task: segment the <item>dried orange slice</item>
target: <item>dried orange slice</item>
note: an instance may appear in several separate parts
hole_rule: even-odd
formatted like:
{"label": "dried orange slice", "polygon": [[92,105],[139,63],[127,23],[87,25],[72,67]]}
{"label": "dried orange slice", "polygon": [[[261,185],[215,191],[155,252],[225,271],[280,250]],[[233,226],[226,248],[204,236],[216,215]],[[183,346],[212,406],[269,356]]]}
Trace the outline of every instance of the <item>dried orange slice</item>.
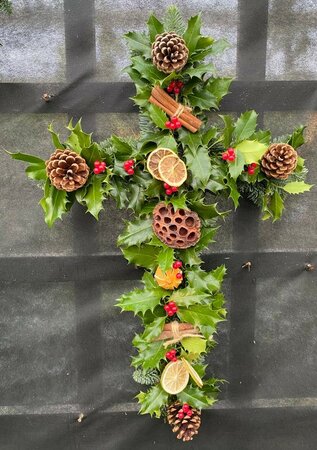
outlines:
{"label": "dried orange slice", "polygon": [[157,148],[157,149],[151,152],[148,157],[147,162],[147,168],[150,173],[154,178],[159,180],[162,181],[162,177],[161,179],[158,169],[158,166],[161,159],[168,155],[175,154],[173,151],[167,148]]}
{"label": "dried orange slice", "polygon": [[171,290],[172,290],[178,287],[182,282],[182,278],[177,278],[177,274],[183,272],[179,269],[176,269],[172,268],[167,270],[166,272],[162,271],[160,267],[157,267],[154,277],[158,285],[164,289]]}
{"label": "dried orange slice", "polygon": [[167,155],[161,159],[158,165],[158,169],[159,175],[163,181],[171,186],[175,186],[177,187],[181,185],[186,181],[187,177],[187,171],[185,163],[175,154],[171,155]]}
{"label": "dried orange slice", "polygon": [[203,382],[202,380],[196,371],[192,366],[185,358],[181,358],[181,360],[189,374],[198,387],[202,388],[203,386]]}
{"label": "dried orange slice", "polygon": [[181,360],[174,362],[169,362],[165,367],[161,376],[161,385],[164,390],[171,395],[175,395],[183,391],[186,387],[188,383],[189,379],[189,374],[187,368]]}

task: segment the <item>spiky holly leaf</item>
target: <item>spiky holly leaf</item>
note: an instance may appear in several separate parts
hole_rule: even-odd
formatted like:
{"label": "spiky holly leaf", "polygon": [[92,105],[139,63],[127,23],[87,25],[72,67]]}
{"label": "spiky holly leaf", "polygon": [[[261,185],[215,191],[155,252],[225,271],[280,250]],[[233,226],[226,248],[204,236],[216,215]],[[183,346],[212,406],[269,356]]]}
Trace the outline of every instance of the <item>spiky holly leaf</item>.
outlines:
{"label": "spiky holly leaf", "polygon": [[193,407],[199,409],[206,408],[213,404],[216,401],[205,393],[203,393],[205,392],[197,387],[196,387],[188,385],[182,392],[177,395],[178,399],[183,403],[187,403]]}
{"label": "spiky holly leaf", "polygon": [[99,214],[103,208],[103,202],[106,198],[106,194],[109,192],[110,186],[108,176],[92,176],[90,180],[88,185],[81,191],[85,193],[82,196],[80,192],[76,197],[79,202],[87,207],[87,211],[94,216],[97,221],[99,217]]}
{"label": "spiky holly leaf", "polygon": [[169,200],[169,204],[170,202],[173,206],[175,210],[178,209],[188,209],[187,205],[186,196],[184,195],[180,195],[182,196],[172,196]]}
{"label": "spiky holly leaf", "polygon": [[181,343],[185,350],[191,354],[195,354],[197,359],[197,356],[206,351],[206,343],[207,343],[206,339],[201,338],[197,337],[188,337],[182,339]]}
{"label": "spiky holly leaf", "polygon": [[168,118],[165,112],[157,106],[152,104],[148,106],[148,110],[151,118],[154,123],[158,128],[162,129],[166,129],[165,123],[167,122]]}
{"label": "spiky holly leaf", "polygon": [[48,125],[48,130],[51,135],[52,141],[55,149],[63,149],[66,147],[61,142],[58,134],[54,131],[53,127],[53,123],[52,123]]}
{"label": "spiky holly leaf", "polygon": [[142,339],[147,342],[151,342],[161,334],[159,333],[161,333],[166,320],[165,316],[161,317],[159,317],[153,320],[153,322],[147,325],[146,326],[144,331],[142,335],[141,334],[141,339]]}
{"label": "spiky holly leaf", "polygon": [[203,226],[201,229],[201,235],[200,239],[196,245],[195,248],[197,252],[201,252],[203,249],[207,248],[210,244],[210,243],[214,242],[214,237],[216,233],[218,228],[212,227],[207,227]]}
{"label": "spiky holly leaf", "polygon": [[235,144],[237,144],[242,141],[248,139],[255,131],[257,122],[257,118],[258,114],[253,110],[246,112],[242,114],[237,121],[233,132],[233,136]]}
{"label": "spiky holly leaf", "polygon": [[148,36],[144,33],[136,32],[129,32],[124,35],[130,50],[134,55],[139,54],[137,55],[141,55],[146,58],[150,58],[151,56],[151,51],[150,44]]}
{"label": "spiky holly leaf", "polygon": [[201,200],[191,201],[190,204],[190,208],[198,214],[201,219],[208,220],[213,219],[222,215],[217,209],[217,203],[209,204],[204,204],[202,198]]}
{"label": "spiky holly leaf", "polygon": [[268,145],[263,143],[252,140],[244,140],[234,147],[243,155],[245,160],[245,164],[251,164],[251,163],[259,161],[267,149]]}
{"label": "spiky holly leaf", "polygon": [[47,180],[44,189],[44,197],[40,200],[40,204],[44,212],[45,216],[45,221],[47,225],[51,228],[57,219],[61,219],[63,213],[67,212],[68,208],[68,204],[70,201],[68,197],[67,192],[62,190],[58,190],[50,184],[49,180]]}
{"label": "spiky holly leaf", "polygon": [[199,15],[191,17],[188,22],[187,28],[183,36],[184,39],[187,47],[189,50],[189,54],[193,53],[195,50],[200,37],[201,37],[200,31],[201,25],[201,16],[199,13]]}
{"label": "spiky holly leaf", "polygon": [[228,115],[221,115],[219,116],[223,121],[225,126],[222,133],[221,139],[225,148],[229,147],[232,141],[232,137],[234,129],[234,126],[232,117]]}
{"label": "spiky holly leaf", "polygon": [[136,56],[131,58],[132,64],[132,68],[139,72],[141,78],[146,80],[152,84],[150,85],[153,85],[165,78],[166,75],[162,72],[161,72],[153,66],[152,62],[147,61],[141,56]]}
{"label": "spiky holly leaf", "polygon": [[215,331],[218,323],[224,320],[225,310],[221,309],[217,310],[213,309],[211,305],[202,305],[196,304],[190,306],[186,309],[182,307],[179,308],[178,315],[182,321],[191,323],[196,326],[198,326],[204,336],[208,339]]}
{"label": "spiky holly leaf", "polygon": [[132,222],[128,222],[123,233],[119,236],[118,241],[118,245],[124,247],[128,246],[139,245],[149,240],[153,236],[152,223],[152,219],[141,219],[139,218]]}
{"label": "spiky holly leaf", "polygon": [[202,261],[197,252],[195,247],[190,247],[190,248],[183,250],[179,251],[181,260],[182,260],[185,265],[193,266],[194,265],[198,265],[202,264]]}
{"label": "spiky holly leaf", "polygon": [[[166,246],[165,244],[164,246],[159,252],[157,255],[156,259],[157,263],[162,270],[164,272],[171,268],[173,263],[174,257],[174,249]],[[157,254],[157,250],[156,248],[156,252]]]}
{"label": "spiky holly leaf", "polygon": [[197,66],[186,69],[183,73],[183,75],[186,75],[190,77],[190,78],[195,77],[201,79],[203,79],[204,75],[208,73],[209,74],[215,74],[216,70],[214,64],[210,63],[206,63],[208,64],[198,64]]}
{"label": "spiky holly leaf", "polygon": [[71,131],[71,132],[66,141],[65,140],[65,145],[73,150],[80,155],[83,149],[90,147],[92,143],[92,138],[91,140],[92,133],[88,134],[83,131],[81,124],[81,118],[73,127],[72,118],[66,128]]}
{"label": "spiky holly leaf", "polygon": [[272,213],[273,221],[274,222],[280,219],[282,215],[284,208],[284,202],[282,197],[281,196],[278,191],[275,191],[272,196],[270,201],[269,208]]}
{"label": "spiky holly leaf", "polygon": [[160,34],[164,32],[164,25],[153,15],[155,14],[151,14],[147,22],[148,27],[149,31],[150,39],[151,43],[154,42],[156,35]]}
{"label": "spiky holly leaf", "polygon": [[159,368],[160,363],[162,359],[164,359],[166,351],[162,341],[159,341],[148,343],[144,341],[137,335],[133,340],[133,344],[139,351],[138,355],[132,358],[132,365],[135,367],[141,366],[144,369]]}
{"label": "spiky holly leaf", "polygon": [[146,393],[141,392],[137,395],[138,401],[140,405],[140,414],[149,414],[158,418],[161,416],[161,408],[166,404],[168,399],[168,395],[163,389],[160,384],[159,384],[149,389]]}
{"label": "spiky holly leaf", "polygon": [[231,78],[213,78],[213,77],[208,80],[206,87],[216,98],[217,99],[217,103],[219,104],[223,97],[228,94],[230,85],[231,85],[233,79]]}
{"label": "spiky holly leaf", "polygon": [[235,160],[233,161],[228,162],[228,166],[229,172],[232,178],[232,179],[236,180],[238,177],[242,172],[246,163],[244,155],[238,150],[236,150],[235,153]]}
{"label": "spiky holly leaf", "polygon": [[[187,279],[190,286],[196,290],[197,292],[209,294],[209,293],[218,291],[221,287],[221,283],[223,278],[222,272],[206,272],[199,268],[194,267],[187,275]],[[225,266],[220,266],[223,267]]]}
{"label": "spiky holly leaf", "polygon": [[313,185],[308,184],[303,181],[294,181],[296,182],[291,182],[286,184],[283,186],[282,187],[283,190],[290,194],[299,194],[310,190],[313,186]]}
{"label": "spiky holly leaf", "polygon": [[[199,304],[205,301],[208,296],[204,293],[202,294],[196,291],[194,287],[187,287],[183,289],[179,289],[173,292],[169,300],[170,301],[174,301],[179,306],[187,306],[195,304]],[[188,272],[189,275],[192,272]]]}
{"label": "spiky holly leaf", "polygon": [[139,246],[134,245],[122,248],[122,252],[124,256],[130,264],[133,264],[150,269],[155,269],[157,265],[156,260],[157,253],[157,249],[153,246],[146,244]]}
{"label": "spiky holly leaf", "polygon": [[226,183],[229,188],[229,196],[233,201],[235,207],[236,209],[239,205],[239,202],[240,194],[237,187],[236,182],[234,179],[229,176],[228,176],[226,180]]}
{"label": "spiky holly leaf", "polygon": [[42,159],[31,155],[18,152],[19,153],[13,153],[6,151],[10,155],[12,159],[18,160],[30,163],[30,164],[25,171],[28,177],[34,180],[39,181],[46,181],[47,177],[45,161]]}
{"label": "spiky holly leaf", "polygon": [[194,189],[202,188],[203,189],[205,188],[209,179],[211,170],[211,163],[207,147],[202,146],[193,150],[189,147],[185,148],[184,154],[186,159],[187,165],[192,175],[192,179],[191,183]]}
{"label": "spiky holly leaf", "polygon": [[293,131],[292,135],[289,138],[287,143],[289,143],[292,147],[296,149],[297,148],[305,143],[304,134],[303,136],[304,131],[306,128],[306,126],[300,126],[300,127]]}
{"label": "spiky holly leaf", "polygon": [[102,159],[102,154],[100,145],[94,142],[88,147],[86,147],[82,150],[81,155],[86,161],[89,167],[92,169],[94,168],[94,162],[97,161],[101,161]]}
{"label": "spiky holly leaf", "polygon": [[117,306],[118,306],[124,311],[132,311],[135,315],[139,313],[143,314],[148,310],[153,311],[156,306],[160,304],[161,298],[166,295],[166,291],[158,287],[155,289],[141,289],[137,288],[133,290],[126,294],[123,294],[118,300]]}

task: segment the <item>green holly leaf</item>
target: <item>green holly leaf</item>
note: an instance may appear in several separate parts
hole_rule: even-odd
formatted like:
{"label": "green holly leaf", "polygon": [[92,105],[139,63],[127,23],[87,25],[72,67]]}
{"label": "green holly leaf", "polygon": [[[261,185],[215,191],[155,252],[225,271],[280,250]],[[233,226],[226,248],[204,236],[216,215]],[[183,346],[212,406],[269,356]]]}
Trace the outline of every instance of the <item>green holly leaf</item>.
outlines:
{"label": "green holly leaf", "polygon": [[192,183],[191,183],[194,188],[200,188],[204,189],[209,179],[210,174],[211,170],[211,162],[209,156],[207,147],[200,147],[195,150],[190,149],[192,148],[186,147],[184,153],[186,160],[187,166],[190,170],[192,175]]}
{"label": "green holly leaf", "polygon": [[235,144],[237,144],[242,141],[248,139],[255,131],[257,122],[257,118],[258,114],[255,111],[251,110],[244,113],[240,116],[235,125],[235,130],[234,128],[233,136]]}
{"label": "green holly leaf", "polygon": [[[157,255],[156,259],[157,263],[161,269],[164,272],[172,268],[172,266],[174,258],[174,249],[166,246],[164,246],[159,252]],[[157,254],[157,249],[156,252]]]}
{"label": "green holly leaf", "polygon": [[82,204],[86,205],[88,212],[94,216],[96,220],[98,220],[100,211],[103,209],[103,202],[105,198],[105,195],[108,189],[105,183],[105,178],[102,176],[92,176],[90,181],[85,190],[85,195],[81,199]]}
{"label": "green holly leaf", "polygon": [[169,201],[169,202],[173,205],[174,209],[188,209],[185,195],[183,195],[176,197],[177,196],[172,196]]}
{"label": "green holly leaf", "polygon": [[151,342],[155,340],[161,333],[163,329],[166,319],[165,315],[164,317],[159,317],[153,320],[150,324],[146,325],[145,329],[140,338],[147,342]]}
{"label": "green holly leaf", "polygon": [[44,189],[44,197],[40,200],[40,204],[44,212],[45,216],[45,221],[47,225],[51,228],[56,220],[61,218],[63,213],[67,212],[69,208],[68,207],[69,200],[67,196],[67,192],[62,190],[58,190],[50,184],[49,180],[47,180]]}
{"label": "green holly leaf", "polygon": [[202,138],[200,134],[201,133],[192,133],[182,128],[182,129],[179,130],[179,138],[184,147],[188,146],[191,151],[195,152],[198,147],[202,146]]}
{"label": "green holly leaf", "polygon": [[81,119],[73,126],[72,122],[72,118],[67,127],[67,129],[71,131],[71,132],[66,141],[65,140],[65,145],[75,151],[76,153],[81,154],[82,149],[86,148],[91,146],[92,142],[91,135],[92,137],[92,133],[88,134],[83,131],[81,125]]}
{"label": "green holly leaf", "polygon": [[130,264],[133,264],[150,269],[155,269],[157,266],[156,259],[157,253],[157,249],[153,246],[145,244],[146,245],[136,246],[137,245],[122,248],[122,252],[124,256]]}
{"label": "green holly leaf", "polygon": [[187,403],[191,405],[193,407],[199,409],[207,408],[215,402],[215,399],[211,398],[205,394],[203,390],[202,390],[197,387],[188,385],[182,392],[177,395],[178,399],[183,403]]}
{"label": "green holly leaf", "polygon": [[200,293],[204,293],[208,294],[218,291],[221,287],[221,282],[223,277],[219,280],[216,273],[206,272],[199,268],[193,268],[187,275],[187,279],[190,287],[191,287]]}
{"label": "green holly leaf", "polygon": [[144,33],[133,32],[129,32],[124,35],[130,50],[133,54],[138,54],[143,56],[146,58],[150,58],[151,56],[151,49],[149,40],[148,36]]}
{"label": "green holly leaf", "polygon": [[166,77],[164,73],[159,71],[152,63],[152,60],[151,62],[147,61],[141,56],[136,56],[131,58],[132,64],[133,69],[134,69],[138,72],[139,72],[141,78],[145,79],[151,83],[153,85],[155,84]]}
{"label": "green holly leaf", "polygon": [[218,323],[224,320],[225,314],[225,309],[214,310],[211,305],[194,304],[186,308],[180,307],[177,313],[181,321],[191,323],[196,326],[198,326],[204,336],[208,339],[215,331]]}
{"label": "green holly leaf", "polygon": [[155,368],[159,368],[161,360],[165,358],[166,349],[165,348],[162,341],[157,341],[149,343],[143,341],[137,334],[133,340],[133,345],[138,348],[139,354],[132,358],[132,365],[135,367],[142,366],[144,370]]}
{"label": "green holly leaf", "polygon": [[210,127],[202,136],[202,144],[208,147],[209,143],[214,139],[215,139],[216,135],[217,135],[218,131],[217,127]]}
{"label": "green holly leaf", "polygon": [[214,56],[218,55],[222,53],[227,49],[231,47],[231,45],[227,40],[222,38],[223,39],[216,40],[212,45],[212,55]]}
{"label": "green holly leaf", "polygon": [[206,352],[206,343],[207,343],[206,339],[201,338],[197,337],[188,337],[182,339],[181,343],[184,348],[187,352],[192,354],[199,355],[202,353]]}
{"label": "green holly leaf", "polygon": [[[183,289],[179,289],[173,292],[169,300],[169,301],[173,301],[177,303],[178,306],[188,306],[201,303],[205,301],[208,296],[204,293],[202,294],[197,291],[194,287],[187,287]],[[190,273],[192,272],[187,272]]]}
{"label": "green holly leaf", "polygon": [[237,144],[235,148],[243,155],[245,160],[245,164],[251,164],[251,163],[259,161],[267,149],[269,145],[252,140],[245,140]]}
{"label": "green holly leaf", "polygon": [[124,161],[132,156],[134,148],[124,139],[114,135],[110,137],[110,142],[111,144],[116,157],[119,161]]}
{"label": "green holly leaf", "polygon": [[164,27],[162,23],[152,14],[151,14],[149,18],[147,23],[149,31],[151,44],[153,42],[154,42],[156,35],[160,34],[164,32]]}
{"label": "green holly leaf", "polygon": [[223,121],[225,125],[225,127],[223,130],[223,135],[222,133],[221,139],[223,142],[224,147],[227,148],[230,146],[234,129],[234,125],[231,116],[227,115],[220,115],[220,117]]}
{"label": "green holly leaf", "polygon": [[159,383],[158,385],[152,387],[145,393],[141,392],[137,395],[138,401],[140,405],[140,414],[149,414],[157,418],[161,417],[161,408],[166,404],[168,399],[168,395],[163,389]]}
{"label": "green holly leaf", "polygon": [[237,188],[236,181],[232,178],[230,176],[226,178],[226,183],[229,188],[230,191],[229,196],[233,201],[235,207],[236,209],[239,205],[239,202],[240,194]]}
{"label": "green holly leaf", "polygon": [[102,160],[102,156],[101,149],[100,145],[94,142],[88,147],[83,148],[81,155],[86,161],[89,167],[92,169],[94,168],[94,162],[96,161],[100,161]]}
{"label": "green holly leaf", "polygon": [[150,104],[148,108],[149,113],[152,120],[157,127],[162,129],[166,129],[166,128],[165,124],[168,119],[166,113],[157,106]]}
{"label": "green holly leaf", "polygon": [[191,247],[187,249],[183,250],[180,251],[180,258],[186,266],[187,265],[191,266],[195,265],[199,265],[202,264],[202,261],[198,254],[196,250],[196,245],[195,247]]}
{"label": "green holly leaf", "polygon": [[218,228],[206,227],[202,227],[201,231],[201,235],[200,239],[194,248],[199,252],[208,247],[213,241],[214,243],[214,237]]}
{"label": "green holly leaf", "polygon": [[48,130],[51,135],[52,141],[55,148],[56,149],[64,149],[65,147],[66,146],[61,143],[58,133],[57,135],[53,129],[53,123],[52,123],[48,125]]}
{"label": "green holly leaf", "polygon": [[256,132],[249,138],[253,141],[256,141],[263,144],[266,144],[267,146],[268,147],[271,141],[271,134],[270,130],[260,130]]}
{"label": "green holly leaf", "polygon": [[25,171],[28,177],[34,180],[41,181],[46,181],[47,177],[45,161],[40,158],[31,155],[18,152],[19,153],[12,153],[7,151],[6,153],[10,155],[12,159],[18,160],[31,163],[30,164]]}
{"label": "green holly leaf", "polygon": [[304,135],[303,134],[306,127],[307,126],[301,126],[295,130],[289,138],[288,142],[292,147],[296,149],[297,148],[305,143]]}
{"label": "green holly leaf", "polygon": [[283,190],[290,194],[299,194],[310,190],[313,186],[313,185],[308,184],[303,181],[294,181],[296,182],[292,182],[288,183],[281,187]]}
{"label": "green holly leaf", "polygon": [[218,109],[218,102],[216,97],[211,92],[204,88],[204,86],[199,85],[193,89],[192,93],[188,95],[188,99],[192,107],[196,107],[200,109],[200,110],[211,109],[211,108]]}
{"label": "green holly leaf", "polygon": [[236,155],[235,160],[233,161],[229,161],[228,164],[229,172],[232,178],[232,179],[236,180],[238,177],[242,172],[246,163],[245,158],[243,153],[242,153],[238,150],[237,149],[235,153]]}
{"label": "green holly leaf", "polygon": [[270,209],[273,215],[273,222],[280,219],[282,215],[284,208],[284,203],[282,198],[280,194],[276,191],[275,191],[272,196],[270,203]]}
{"label": "green holly leaf", "polygon": [[175,139],[171,133],[168,133],[170,134],[164,135],[159,139],[157,141],[157,146],[158,148],[161,147],[170,149],[176,152],[177,152],[177,143]]}
{"label": "green holly leaf", "polygon": [[187,28],[183,36],[184,39],[186,43],[186,45],[189,50],[189,54],[193,53],[195,50],[200,37],[201,37],[200,31],[201,25],[201,16],[199,13],[199,15],[191,17],[188,22]]}
{"label": "green holly leaf", "polygon": [[128,222],[123,233],[119,236],[118,241],[118,246],[123,247],[137,245],[139,245],[144,242],[149,240],[153,236],[152,223],[152,219],[137,219],[132,222]]}
{"label": "green holly leaf", "polygon": [[141,107],[145,107],[148,105],[150,96],[151,90],[148,86],[142,87],[136,86],[136,90],[137,94],[134,96],[132,98],[135,104]]}
{"label": "green holly leaf", "polygon": [[230,85],[231,85],[233,79],[231,78],[210,78],[207,83],[206,88],[210,91],[212,95],[216,97],[218,104],[222,99],[224,96],[228,94]]}
{"label": "green holly leaf", "polygon": [[217,203],[212,204],[208,204],[208,205],[203,203],[203,200],[196,201],[192,201],[190,202],[190,206],[193,211],[197,212],[197,213],[201,219],[208,220],[213,219],[222,215],[222,214],[218,212],[217,207]]}
{"label": "green holly leaf", "polygon": [[156,306],[160,304],[161,298],[166,295],[166,291],[158,287],[154,289],[142,289],[136,288],[128,293],[121,296],[118,301],[117,305],[124,311],[132,311],[135,315],[139,313],[143,314],[148,310],[153,311]]}
{"label": "green holly leaf", "polygon": [[183,74],[189,76],[190,78],[195,77],[202,79],[205,74],[215,74],[216,70],[214,64],[210,63],[206,64],[200,64],[196,67],[191,67],[185,70]]}

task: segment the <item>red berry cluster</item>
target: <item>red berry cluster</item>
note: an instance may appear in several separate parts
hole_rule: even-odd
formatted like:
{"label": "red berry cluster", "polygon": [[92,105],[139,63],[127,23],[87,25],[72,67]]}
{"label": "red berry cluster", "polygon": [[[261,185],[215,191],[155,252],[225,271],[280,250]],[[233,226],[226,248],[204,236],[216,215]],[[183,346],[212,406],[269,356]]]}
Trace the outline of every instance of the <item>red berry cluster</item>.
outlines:
{"label": "red berry cluster", "polygon": [[134,160],[126,160],[123,165],[125,172],[129,175],[133,175],[135,173],[134,168]]}
{"label": "red berry cluster", "polygon": [[[178,260],[174,262],[172,267],[175,269],[180,269],[182,266],[182,262],[179,260]],[[182,279],[183,277],[183,275],[181,271],[180,271],[176,274],[176,278],[178,279]]]}
{"label": "red berry cluster", "polygon": [[167,355],[165,355],[168,360],[175,362],[177,361],[176,353],[178,352],[174,349],[172,349],[165,354]]}
{"label": "red berry cluster", "polygon": [[252,164],[248,165],[247,171],[249,175],[253,175],[255,172],[255,170],[258,165],[257,163],[250,163]]}
{"label": "red berry cluster", "polygon": [[177,130],[175,129],[181,128],[182,125],[178,117],[174,116],[173,116],[169,122],[168,120],[165,124],[166,127],[172,130]]}
{"label": "red berry cluster", "polygon": [[226,152],[222,153],[222,159],[224,160],[228,160],[229,162],[233,162],[236,158],[235,150],[232,148],[228,148]]}
{"label": "red berry cluster", "polygon": [[106,164],[105,162],[95,161],[94,163],[94,167],[93,171],[95,174],[99,174],[105,172],[106,168]]}
{"label": "red berry cluster", "polygon": [[172,301],[172,302],[167,303],[164,307],[164,309],[166,312],[168,316],[173,316],[178,310],[178,308],[175,302]]}
{"label": "red berry cluster", "polygon": [[168,93],[179,94],[184,85],[184,83],[180,80],[172,80],[167,88],[167,91]]}
{"label": "red berry cluster", "polygon": [[174,186],[170,186],[169,184],[165,183],[164,182],[164,186],[163,184],[165,191],[166,195],[172,195],[174,193],[178,191],[178,187]]}
{"label": "red berry cluster", "polygon": [[180,419],[182,419],[186,416],[184,415],[191,417],[193,413],[193,412],[190,406],[186,403],[184,403],[182,407],[178,412],[178,418]]}

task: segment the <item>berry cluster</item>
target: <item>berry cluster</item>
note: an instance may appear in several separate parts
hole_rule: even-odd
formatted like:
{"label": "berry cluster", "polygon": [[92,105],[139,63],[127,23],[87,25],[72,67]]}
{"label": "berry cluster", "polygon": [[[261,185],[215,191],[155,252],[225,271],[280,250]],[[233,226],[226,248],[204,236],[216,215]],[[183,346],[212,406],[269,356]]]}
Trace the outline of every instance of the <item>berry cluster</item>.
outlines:
{"label": "berry cluster", "polygon": [[166,358],[170,361],[176,362],[177,360],[176,353],[178,352],[174,349],[171,349],[171,350],[167,352],[165,356],[166,356]]}
{"label": "berry cluster", "polygon": [[236,158],[235,150],[232,148],[228,148],[226,152],[222,153],[222,159],[224,160],[228,160],[229,162],[233,162]]}
{"label": "berry cluster", "polygon": [[172,130],[175,130],[181,128],[182,125],[178,117],[174,116],[172,117],[171,118],[169,122],[168,120],[165,124],[166,127]]}
{"label": "berry cluster", "polygon": [[168,316],[173,316],[178,310],[178,308],[175,302],[172,301],[172,302],[167,303],[164,307],[164,309],[166,312]]}
{"label": "berry cluster", "polygon": [[178,269],[182,267],[182,261],[178,260],[173,263],[173,267],[174,269]]}
{"label": "berry cluster", "polygon": [[176,95],[179,94],[184,85],[184,83],[180,80],[172,80],[167,88],[167,92],[169,93],[172,93]]}
{"label": "berry cluster", "polygon": [[165,191],[166,195],[171,195],[179,190],[178,189],[176,186],[170,186],[169,184],[165,183],[164,182],[164,186],[163,184]]}
{"label": "berry cluster", "polygon": [[123,165],[125,172],[129,175],[133,175],[135,173],[134,168],[134,160],[126,160]]}
{"label": "berry cluster", "polygon": [[190,406],[186,403],[184,403],[182,407],[178,412],[178,418],[180,419],[182,419],[186,416],[184,415],[191,417],[193,412]]}
{"label": "berry cluster", "polygon": [[249,166],[248,164],[247,171],[249,175],[253,175],[255,172],[255,170],[258,165],[257,163],[251,163]]}
{"label": "berry cluster", "polygon": [[106,169],[106,164],[105,162],[95,161],[94,163],[94,167],[93,171],[95,175],[96,174],[104,173]]}

